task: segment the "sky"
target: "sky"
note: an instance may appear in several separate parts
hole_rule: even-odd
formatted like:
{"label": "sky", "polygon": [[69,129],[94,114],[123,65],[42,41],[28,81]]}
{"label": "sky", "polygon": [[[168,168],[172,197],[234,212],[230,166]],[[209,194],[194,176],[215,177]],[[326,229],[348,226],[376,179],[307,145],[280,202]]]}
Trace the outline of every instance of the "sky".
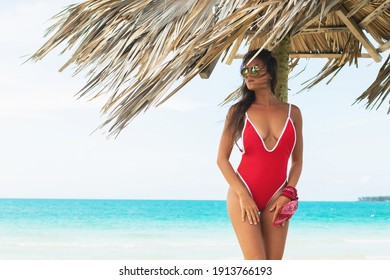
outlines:
{"label": "sky", "polygon": [[[0,0],[0,128],[2,136],[0,142],[0,198],[75,198],[100,199],[225,199],[228,186],[216,164],[217,150],[228,106],[219,106],[220,102],[242,82],[239,72],[239,59],[231,65],[219,63],[209,79],[203,80],[197,77],[172,98],[160,107],[151,109],[137,117],[116,139],[107,137],[107,129],[97,129],[106,117],[99,111],[105,99],[94,100],[78,99],[74,96],[87,80],[83,75],[72,77],[72,68],[61,73],[57,71],[65,62],[70,53],[59,56],[61,49],[56,50],[38,63],[22,63],[43,44],[45,31],[53,22],[48,19],[74,0],[51,1],[21,0],[8,1]],[[372,82],[382,64],[366,59],[360,62],[359,67],[345,67],[330,84],[321,83],[309,91],[298,92],[302,87],[302,83],[316,74],[324,64],[325,60],[301,60],[299,68],[307,67],[303,73],[289,82],[289,101],[300,108],[303,116],[304,154],[303,170],[298,186],[300,199],[308,201],[355,201],[361,196],[390,195],[390,187],[388,183],[389,166],[390,115],[387,115],[388,101],[378,110],[366,110],[363,103],[352,105],[354,101]],[[236,168],[240,159],[240,152],[234,149],[231,162]]]}

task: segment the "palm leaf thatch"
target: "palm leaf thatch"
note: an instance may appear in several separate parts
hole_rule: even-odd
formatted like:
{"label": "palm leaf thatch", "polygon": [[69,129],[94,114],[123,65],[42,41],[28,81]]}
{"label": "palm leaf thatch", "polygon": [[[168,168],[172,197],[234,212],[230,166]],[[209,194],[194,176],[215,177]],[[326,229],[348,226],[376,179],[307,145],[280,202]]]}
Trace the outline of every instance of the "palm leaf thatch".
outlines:
{"label": "palm leaf thatch", "polygon": [[[363,26],[381,45],[383,51],[389,48],[389,14],[387,6],[381,7],[386,11],[378,11],[378,7],[390,1],[306,0],[275,1],[253,0],[212,0],[208,1],[194,0],[91,0],[70,6],[54,17],[56,22],[48,31],[51,36],[45,44],[30,58],[35,61],[41,59],[52,50],[66,42],[66,46],[62,53],[73,49],[73,54],[60,71],[72,64],[76,66],[75,74],[88,70],[89,80],[77,95],[93,98],[103,95],[107,95],[107,102],[101,111],[109,116],[102,126],[110,124],[110,133],[117,134],[135,117],[141,112],[166,101],[194,77],[219,58],[228,63],[239,56],[237,52],[241,45],[246,44],[250,48],[265,47],[272,49],[286,36],[291,36],[290,57],[295,59],[323,53],[336,54],[328,66],[317,78],[313,84],[341,68],[346,62],[357,64],[357,58],[361,56],[362,42],[341,26],[353,17],[366,19],[364,9],[377,11],[376,16]],[[320,29],[328,24],[340,27],[341,32],[324,32]],[[376,60],[380,60],[380,56],[375,49],[370,49],[371,56]],[[178,86],[174,87],[176,81],[180,82]]]}
{"label": "palm leaf thatch", "polygon": [[[366,108],[373,108],[378,103],[377,109],[383,103],[388,96],[390,92],[390,53],[385,62],[379,71],[376,79],[372,85],[364,92],[357,98],[356,102],[360,102],[367,99],[367,103]],[[387,113],[390,114],[390,105]]]}

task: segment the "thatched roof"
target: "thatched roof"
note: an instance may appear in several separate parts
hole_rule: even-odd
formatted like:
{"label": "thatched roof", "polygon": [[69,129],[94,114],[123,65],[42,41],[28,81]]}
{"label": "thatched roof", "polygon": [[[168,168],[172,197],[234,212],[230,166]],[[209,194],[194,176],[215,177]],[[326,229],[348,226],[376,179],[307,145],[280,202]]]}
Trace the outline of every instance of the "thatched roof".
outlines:
{"label": "thatched roof", "polygon": [[[212,65],[221,57],[223,61],[228,63],[240,56],[237,52],[240,46],[247,43],[250,48],[261,47],[272,48],[286,36],[291,36],[290,59],[298,59],[304,57],[328,57],[329,62],[309,87],[347,64],[357,64],[359,58],[369,57],[378,62],[383,61],[381,54],[390,48],[389,12],[390,0],[365,0],[361,1],[347,0],[296,0],[284,1],[212,0],[208,1],[190,0],[139,1],[135,0],[90,0],[83,3],[70,6],[54,18],[58,21],[49,31],[53,34],[43,47],[32,56],[33,60],[41,59],[50,51],[63,42],[67,43],[66,50],[73,48],[73,54],[61,70],[74,63],[77,67],[76,73],[88,68],[90,78],[86,86],[80,91],[79,95],[95,97],[107,94],[107,102],[102,111],[108,114],[107,121],[102,125],[111,124],[111,133],[118,133],[140,112],[165,101],[174,94],[196,75],[201,73],[206,78],[212,70]],[[386,99],[389,93],[389,62],[387,58],[376,81],[360,98],[368,100],[369,107]],[[170,88],[178,79],[182,83],[174,89]],[[376,46],[367,38],[366,33],[371,34]]]}

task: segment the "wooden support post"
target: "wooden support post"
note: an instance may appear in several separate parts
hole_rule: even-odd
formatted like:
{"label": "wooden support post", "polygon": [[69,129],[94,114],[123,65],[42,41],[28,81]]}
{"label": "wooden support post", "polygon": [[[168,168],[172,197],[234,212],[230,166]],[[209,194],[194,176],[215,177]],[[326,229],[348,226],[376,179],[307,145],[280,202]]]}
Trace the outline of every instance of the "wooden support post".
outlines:
{"label": "wooden support post", "polygon": [[360,26],[365,27],[369,25],[374,19],[388,10],[390,6],[390,0],[386,0],[371,13],[362,20],[359,24]]}
{"label": "wooden support post", "polygon": [[390,41],[389,41],[386,43],[381,45],[378,49],[378,51],[383,52],[384,52],[390,49]]}
{"label": "wooden support post", "polygon": [[380,62],[382,58],[375,48],[365,35],[362,30],[353,18],[348,18],[346,9],[342,6],[340,6],[340,8],[336,13],[337,15],[344,23],[350,30],[355,37],[359,40],[367,51],[372,57],[376,62]]}

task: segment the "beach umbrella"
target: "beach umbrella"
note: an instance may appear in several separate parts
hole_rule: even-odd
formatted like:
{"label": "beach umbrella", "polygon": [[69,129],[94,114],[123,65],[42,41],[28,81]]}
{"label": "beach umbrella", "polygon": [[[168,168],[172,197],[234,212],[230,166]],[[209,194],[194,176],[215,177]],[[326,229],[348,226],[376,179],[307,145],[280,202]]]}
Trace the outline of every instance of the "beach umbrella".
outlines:
{"label": "beach umbrella", "polygon": [[[205,78],[209,77],[216,63],[222,61],[228,64],[240,57],[239,50],[244,46],[250,49],[265,48],[273,50],[279,62],[279,81],[276,92],[280,99],[287,100],[287,75],[301,58],[328,58],[328,61],[319,74],[313,78],[307,86],[309,88],[330,75],[336,75],[344,65],[358,65],[358,60],[369,58],[377,62],[384,62],[376,80],[356,101],[366,100],[368,108],[381,105],[389,94],[389,60],[382,57],[390,47],[389,0],[269,0],[208,0],[90,0],[79,4],[70,5],[54,17],[55,23],[48,31],[49,39],[31,58],[34,62],[41,59],[55,48],[65,44],[63,52],[71,51],[72,55],[60,71],[71,65],[75,65],[75,75],[86,70],[90,78],[77,95],[93,98],[105,95],[106,103],[101,110],[108,116],[102,126],[109,125],[109,132],[116,135],[138,114],[167,100],[198,74]],[[227,97],[226,101],[232,100],[238,96],[236,91]]]}

